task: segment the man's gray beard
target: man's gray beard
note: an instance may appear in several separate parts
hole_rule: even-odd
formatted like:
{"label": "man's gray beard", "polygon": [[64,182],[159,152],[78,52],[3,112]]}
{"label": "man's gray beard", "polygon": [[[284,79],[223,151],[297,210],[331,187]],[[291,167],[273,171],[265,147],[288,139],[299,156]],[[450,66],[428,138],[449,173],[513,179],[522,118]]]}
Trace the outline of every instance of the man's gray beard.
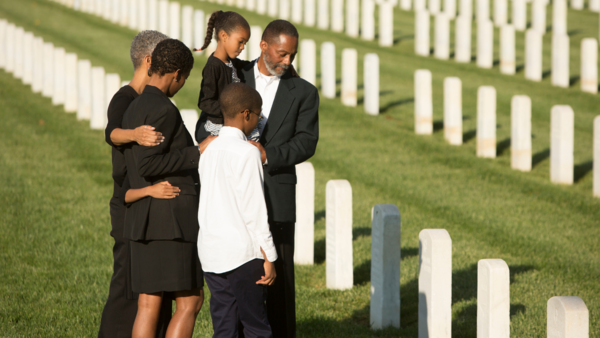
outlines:
{"label": "man's gray beard", "polygon": [[[266,53],[264,53],[263,56],[263,60],[267,69],[271,75],[276,76],[280,76],[284,75],[287,70],[289,66],[287,65],[279,64],[273,65],[273,64],[269,59]],[[280,67],[284,69],[284,71],[280,74],[276,71],[276,67]]]}

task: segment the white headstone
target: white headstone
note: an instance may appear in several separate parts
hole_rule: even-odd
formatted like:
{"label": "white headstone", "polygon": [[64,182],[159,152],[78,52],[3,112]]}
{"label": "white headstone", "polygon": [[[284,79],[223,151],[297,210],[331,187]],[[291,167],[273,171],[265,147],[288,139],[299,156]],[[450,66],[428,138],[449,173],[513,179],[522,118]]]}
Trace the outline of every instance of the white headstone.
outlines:
{"label": "white headstone", "polygon": [[428,9],[431,14],[434,15],[439,13],[441,9],[441,0],[427,0],[428,2]]}
{"label": "white headstone", "polygon": [[13,74],[15,78],[20,79],[23,77],[23,68],[24,62],[23,64],[24,48],[23,42],[24,34],[24,29],[21,27],[16,27],[14,37],[14,70]]}
{"label": "white headstone", "polygon": [[472,8],[473,4],[472,5],[472,0],[459,0],[459,16],[465,17],[472,21],[473,17],[473,12]]}
{"label": "white headstone", "polygon": [[463,137],[462,132],[462,85],[461,80],[457,77],[447,77],[444,81],[444,136],[450,145],[461,145]]}
{"label": "white headstone", "polygon": [[105,83],[106,88],[105,91],[105,116],[107,112],[109,105],[113,97],[119,90],[121,86],[121,80],[119,74],[114,73],[106,74]]}
{"label": "white headstone", "polygon": [[193,16],[194,11],[192,6],[187,5],[182,7],[181,28],[181,40],[189,49],[194,48],[193,43]]}
{"label": "white headstone", "polygon": [[336,94],[336,70],[335,45],[331,42],[324,42],[321,46],[321,85],[322,95],[327,98],[335,98]]}
{"label": "white headstone", "polygon": [[350,183],[346,180],[329,180],[326,186],[326,284],[327,288],[340,290],[351,289],[353,285],[353,261],[352,238],[352,218],[353,220],[352,189]]}
{"label": "white headstone", "polygon": [[290,14],[290,6],[289,1],[291,0],[279,0],[279,14],[278,18],[281,19],[285,20],[289,20]]}
{"label": "white headstone", "polygon": [[512,24],[516,31],[522,31],[526,30],[527,26],[527,0],[513,0],[513,5]]}
{"label": "white headstone", "polygon": [[106,101],[105,92],[105,71],[103,67],[93,67],[91,70],[92,87],[91,85],[91,105],[90,128],[94,130],[101,130],[105,129],[107,121]]}
{"label": "white headstone", "polygon": [[53,88],[52,101],[53,105],[59,105],[65,103],[65,94],[66,88],[65,73],[66,69],[65,64],[65,49],[60,47],[54,49],[54,83]]}
{"label": "white headstone", "polygon": [[32,84],[33,76],[33,64],[34,60],[33,55],[33,41],[34,37],[31,32],[26,32],[23,36],[23,77],[22,79],[24,84]]}
{"label": "white headstone", "polygon": [[314,265],[314,227],[315,173],[313,165],[307,161],[296,165],[297,184],[296,185],[296,216],[295,237],[294,264],[310,265]]}
{"label": "white headstone", "polygon": [[69,113],[73,113],[77,111],[78,106],[77,77],[78,59],[77,54],[71,53],[67,53],[65,56],[65,100],[64,107],[65,111]]}
{"label": "white headstone", "polygon": [[448,17],[452,19],[456,17],[456,0],[444,0],[444,12]]}
{"label": "white headstone", "polygon": [[318,9],[317,26],[319,29],[323,29],[325,30],[329,29],[329,0],[319,0],[317,3]]}
{"label": "white headstone", "polygon": [[552,183],[567,184],[573,184],[574,176],[574,112],[570,106],[562,105],[557,105],[552,107],[551,114],[551,128],[550,151],[550,178]]}
{"label": "white headstone", "polygon": [[0,68],[5,68],[6,64],[6,49],[5,45],[6,41],[6,31],[8,23],[5,19],[0,19]]}
{"label": "white headstone", "polygon": [[568,88],[570,84],[569,69],[569,54],[570,50],[569,37],[565,34],[552,34],[552,67],[551,72],[553,85],[561,87]]}
{"label": "white headstone", "polygon": [[342,79],[341,88],[341,101],[343,105],[355,107],[357,104],[357,53],[356,49],[347,48],[342,50],[342,71],[341,75]]}
{"label": "white headstone", "polygon": [[451,307],[452,297],[452,241],[447,231],[443,229],[423,229],[419,234],[419,268],[418,287],[419,293],[418,316],[418,338],[451,338],[452,311]]}
{"label": "white headstone", "polygon": [[267,0],[267,14],[272,17],[277,17],[279,6],[279,0]]}
{"label": "white headstone", "polygon": [[181,26],[180,20],[181,8],[179,2],[169,2],[169,37],[175,39],[180,39],[181,29],[180,24]]}
{"label": "white headstone", "polygon": [[236,3],[236,7],[240,8],[244,8],[245,6],[245,2],[247,1],[243,0],[237,0]]}
{"label": "white headstone", "polygon": [[435,57],[439,59],[448,60],[450,55],[450,20],[445,13],[438,13],[435,17],[435,40],[434,53]]}
{"label": "white headstone", "polygon": [[543,34],[546,32],[546,0],[532,0],[532,28]]}
{"label": "white headstone", "polygon": [[181,117],[188,132],[192,138],[194,142],[195,146],[196,145],[198,144],[194,137],[195,133],[196,124],[197,124],[199,116],[198,117],[198,112],[194,109],[181,109],[180,112]]}
{"label": "white headstone", "polygon": [[598,44],[596,38],[584,38],[581,42],[581,90],[587,92],[594,93],[598,93]]}
{"label": "white headstone", "polygon": [[500,27],[501,27],[507,23],[507,15],[508,9],[507,0],[494,0],[494,22],[495,26]]}
{"label": "white headstone", "polygon": [[370,321],[372,329],[379,330],[388,327],[400,328],[400,275],[401,253],[400,247],[401,233],[401,218],[400,213],[396,205],[388,204],[380,204],[373,207],[372,226],[371,263],[371,284]]}
{"label": "white headstone", "polygon": [[312,27],[314,26],[316,21],[315,4],[315,0],[304,0],[304,24],[307,26]]}
{"label": "white headstone", "polygon": [[493,64],[493,46],[494,40],[493,35],[494,31],[492,22],[488,20],[482,20],[477,22],[477,66],[481,68],[492,68]]}
{"label": "white headstone", "polygon": [[415,134],[428,135],[432,134],[433,130],[432,86],[432,75],[430,71],[425,69],[415,70],[414,78],[415,112]]}
{"label": "white headstone", "polygon": [[476,0],[476,20],[479,21],[486,21],[490,20],[489,9],[489,0]]}
{"label": "white headstone", "polygon": [[477,337],[482,338],[510,338],[510,273],[509,268],[505,261],[501,259],[483,259],[478,261],[477,296]]}
{"label": "white headstone", "polygon": [[366,113],[372,115],[378,115],[380,110],[379,105],[379,65],[379,58],[377,54],[373,53],[367,53],[364,58],[364,105]]}
{"label": "white headstone", "polygon": [[455,29],[455,61],[462,63],[467,63],[471,62],[471,29],[472,21],[471,17],[463,16],[458,16],[455,21],[456,26]]}
{"label": "white headstone", "polygon": [[148,0],[148,18],[147,25],[148,29],[153,30],[158,30],[158,0]]}
{"label": "white headstone", "polygon": [[552,30],[553,34],[567,34],[567,0],[553,0],[553,17]]}
{"label": "white headstone", "polygon": [[414,0],[414,10],[417,11],[427,11],[428,9],[427,10],[426,0]]}
{"label": "white headstone", "polygon": [[390,1],[382,1],[379,5],[379,45],[381,46],[388,47],[393,46],[394,38],[394,29],[393,6]]}
{"label": "white headstone", "polygon": [[91,62],[88,60],[78,60],[78,97],[77,120],[89,120],[91,117],[92,97]]}
{"label": "white headstone", "polygon": [[193,23],[194,27],[193,39],[194,43],[193,44],[193,48],[201,48],[203,45],[205,40],[206,30],[205,15],[204,11],[200,10],[195,10],[194,13]]}
{"label": "white headstone", "polygon": [[[112,5],[111,1],[105,0],[103,2],[103,6],[102,17],[107,20],[110,20],[112,16]],[[64,5],[64,2],[63,3]]]}
{"label": "white headstone", "polygon": [[496,91],[494,87],[490,86],[480,86],[478,90],[477,113],[477,157],[496,158]]}
{"label": "white headstone", "polygon": [[164,34],[169,34],[169,2],[166,0],[159,0],[158,5],[158,31],[163,33]]}
{"label": "white headstone", "polygon": [[259,14],[265,14],[267,11],[267,1],[265,0],[256,0],[256,12]]}
{"label": "white headstone", "polygon": [[375,4],[374,0],[361,0],[361,37],[363,40],[372,41],[375,37],[375,23],[374,19],[375,9]]}
{"label": "white headstone", "polygon": [[44,47],[44,43],[42,37],[34,37],[33,44],[33,58],[32,81],[32,91],[35,93],[39,93],[43,90],[44,70],[44,53],[43,51]]}
{"label": "white headstone", "polygon": [[43,59],[44,57],[43,66],[43,84],[42,95],[45,97],[52,97],[54,84],[54,47],[52,43],[44,43],[43,48]]}
{"label": "white headstone", "polygon": [[344,16],[343,12],[344,6],[344,0],[331,0],[331,30],[335,32],[342,32],[344,28]]}
{"label": "white headstone", "polygon": [[121,7],[120,2],[119,0],[111,0],[111,6],[110,21],[115,24],[119,24],[120,18],[120,11]]}
{"label": "white headstone", "polygon": [[147,0],[138,0],[138,28],[141,32],[148,29],[148,4]]}
{"label": "white headstone", "polygon": [[542,77],[542,35],[538,31],[533,29],[529,29],[526,33],[525,54],[525,78],[535,81],[541,81]]}
{"label": "white headstone", "polygon": [[515,31],[513,25],[503,25],[500,30],[500,72],[504,74],[514,75],[516,73],[515,52]]}
{"label": "white headstone", "polygon": [[250,11],[255,11],[256,9],[256,0],[246,0],[246,9]]}
{"label": "white headstone", "polygon": [[129,4],[128,21],[128,26],[130,29],[137,30],[139,22],[138,21],[138,14],[139,14],[137,6],[138,4],[137,0],[128,0]]}
{"label": "white headstone", "polygon": [[570,1],[571,7],[572,9],[581,10],[585,9],[584,8],[584,0],[572,0]]}
{"label": "white headstone", "polygon": [[589,3],[589,7],[590,11],[596,12],[600,12],[600,0],[590,0]]}
{"label": "white headstone", "polygon": [[251,36],[248,42],[247,46],[249,50],[249,56],[250,60],[254,60],[258,58],[259,57],[261,53],[260,44],[262,36],[262,28],[259,26],[251,26]]}
{"label": "white headstone", "polygon": [[594,152],[593,159],[593,195],[596,197],[600,197],[600,116],[596,116],[594,120],[594,139],[593,154]]}
{"label": "white headstone", "polygon": [[303,79],[312,84],[316,86],[316,45],[313,39],[303,39],[300,43],[300,75]]}
{"label": "white headstone", "polygon": [[291,0],[291,21],[298,24],[302,23],[302,10],[303,12],[302,4],[302,0]]}
{"label": "white headstone", "polygon": [[346,0],[346,33],[348,36],[355,37],[359,37],[359,18],[360,14],[359,7],[359,0]]}
{"label": "white headstone", "polygon": [[400,8],[406,11],[410,11],[412,8],[412,0],[400,0]]}
{"label": "white headstone", "polygon": [[429,13],[425,11],[415,11],[415,54],[423,56],[429,56],[430,52],[430,46],[429,48],[430,39],[429,34],[430,30],[429,28],[430,22]]}
{"label": "white headstone", "polygon": [[532,165],[532,153],[531,130],[531,99],[525,95],[517,95],[512,97],[511,104],[511,168],[522,171],[531,171]]}
{"label": "white headstone", "polygon": [[547,309],[547,326],[548,338],[589,338],[589,312],[584,302],[581,298],[573,296],[563,296],[561,297],[553,297],[548,300]]}

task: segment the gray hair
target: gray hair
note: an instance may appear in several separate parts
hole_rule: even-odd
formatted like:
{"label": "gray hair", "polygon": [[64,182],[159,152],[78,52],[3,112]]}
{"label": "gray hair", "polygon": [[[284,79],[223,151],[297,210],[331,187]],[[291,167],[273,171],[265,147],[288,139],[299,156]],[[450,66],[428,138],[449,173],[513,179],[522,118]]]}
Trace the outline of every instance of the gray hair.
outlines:
{"label": "gray hair", "polygon": [[146,30],[137,34],[134,38],[131,44],[130,51],[130,57],[133,64],[135,71],[142,64],[143,60],[146,55],[151,55],[155,48],[158,43],[164,40],[170,38],[164,34],[157,31],[151,30]]}

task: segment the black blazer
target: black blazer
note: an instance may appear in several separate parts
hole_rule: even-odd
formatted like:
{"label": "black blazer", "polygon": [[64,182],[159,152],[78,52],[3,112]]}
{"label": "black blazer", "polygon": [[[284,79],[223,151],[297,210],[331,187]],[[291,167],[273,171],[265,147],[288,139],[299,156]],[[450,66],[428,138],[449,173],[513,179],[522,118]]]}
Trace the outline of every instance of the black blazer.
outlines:
{"label": "black blazer", "polygon": [[181,189],[180,195],[174,199],[166,200],[147,197],[137,201],[128,206],[125,221],[125,237],[134,240],[163,240],[180,239],[193,242],[197,241],[198,229],[198,207],[199,185],[198,166],[200,154],[185,126],[178,110],[164,93],[155,87],[147,85],[141,95],[133,101],[125,113],[123,121],[123,129],[133,129],[142,125],[151,125],[161,132],[166,139],[159,146],[149,147],[141,146],[136,143],[130,143],[124,150],[128,173],[128,177],[131,188],[136,189],[147,187],[159,182],[167,181]]}
{"label": "black blazer", "polygon": [[[281,78],[266,126],[261,136],[260,142],[266,150],[268,164],[264,166],[264,180],[265,196],[270,222],[296,222],[295,185],[297,181],[295,169],[295,165],[304,162],[314,155],[319,137],[318,117],[319,95],[315,87],[302,78],[292,76],[289,70]],[[254,61],[244,67],[239,74],[241,81],[255,89]]]}

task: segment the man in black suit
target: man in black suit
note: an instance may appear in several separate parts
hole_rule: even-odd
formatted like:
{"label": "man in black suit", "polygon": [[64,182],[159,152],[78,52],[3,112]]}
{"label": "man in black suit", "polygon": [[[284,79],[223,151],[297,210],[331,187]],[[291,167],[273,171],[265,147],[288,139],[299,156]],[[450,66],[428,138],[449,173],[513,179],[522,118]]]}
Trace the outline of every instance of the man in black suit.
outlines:
{"label": "man in black suit", "polygon": [[264,118],[259,127],[261,132],[260,143],[252,142],[261,152],[264,169],[264,188],[270,226],[279,259],[275,263],[277,275],[276,282],[268,289],[267,307],[269,320],[275,338],[296,336],[294,265],[294,237],[296,216],[295,189],[296,180],[295,165],[305,161],[314,155],[318,140],[318,117],[319,97],[317,89],[305,80],[291,75],[288,69],[296,55],[299,35],[295,27],[286,20],[275,20],[266,27],[260,45],[262,52],[260,57],[237,72],[241,80],[259,92],[263,100],[262,114]]}

